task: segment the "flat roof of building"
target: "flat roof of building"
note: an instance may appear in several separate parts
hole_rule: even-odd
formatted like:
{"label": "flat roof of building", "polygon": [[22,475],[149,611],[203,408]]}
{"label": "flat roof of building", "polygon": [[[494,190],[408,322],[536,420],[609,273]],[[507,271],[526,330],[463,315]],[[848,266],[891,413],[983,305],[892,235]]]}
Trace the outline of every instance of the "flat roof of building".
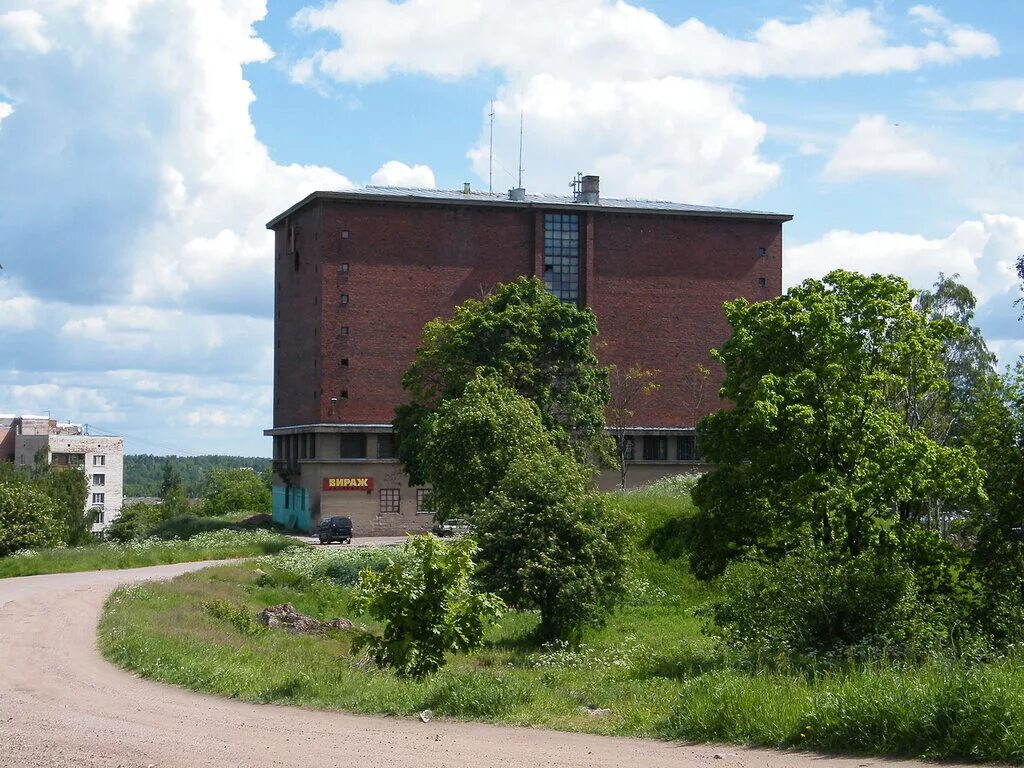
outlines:
{"label": "flat roof of building", "polygon": [[396,202],[448,205],[465,205],[489,207],[598,209],[604,211],[693,216],[717,218],[764,219],[782,222],[791,220],[793,215],[773,212],[695,205],[658,200],[601,197],[597,203],[584,202],[571,195],[537,194],[525,194],[522,199],[513,200],[508,193],[499,194],[486,192],[402,187],[368,186],[344,191],[315,191],[267,223],[267,228],[272,229],[282,220],[316,200]]}

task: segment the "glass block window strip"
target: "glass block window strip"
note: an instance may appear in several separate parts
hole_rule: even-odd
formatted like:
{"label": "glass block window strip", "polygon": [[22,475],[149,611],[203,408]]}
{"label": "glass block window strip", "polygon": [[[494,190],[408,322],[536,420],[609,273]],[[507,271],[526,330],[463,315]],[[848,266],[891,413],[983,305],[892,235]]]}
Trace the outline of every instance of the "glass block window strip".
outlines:
{"label": "glass block window strip", "polygon": [[546,213],[544,217],[544,276],[545,286],[560,299],[574,303],[579,303],[579,216],[574,214]]}

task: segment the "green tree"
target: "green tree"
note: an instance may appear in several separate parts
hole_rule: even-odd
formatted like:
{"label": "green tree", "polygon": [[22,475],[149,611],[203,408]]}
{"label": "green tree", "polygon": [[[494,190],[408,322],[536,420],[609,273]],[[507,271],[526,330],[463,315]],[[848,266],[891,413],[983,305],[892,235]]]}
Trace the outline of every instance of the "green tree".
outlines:
{"label": "green tree", "polygon": [[265,476],[245,468],[225,468],[209,470],[203,493],[203,512],[209,515],[223,515],[228,513],[241,511],[266,512],[270,510],[272,503],[270,486]]}
{"label": "green tree", "polygon": [[964,414],[995,372],[996,356],[989,351],[980,329],[974,322],[976,299],[970,289],[957,281],[958,274],[948,278],[941,273],[932,289],[921,291],[915,299],[915,308],[931,321],[948,320],[960,330],[945,336],[941,351],[941,361],[946,387],[931,387],[921,394],[909,387],[897,393],[907,422],[913,428],[921,427],[930,438],[944,444],[961,433]]}
{"label": "green tree", "polygon": [[477,510],[474,520],[480,545],[480,576],[482,583],[516,607],[540,610],[539,637],[545,640],[577,641],[585,627],[600,625],[622,594],[630,527],[606,502],[604,495],[590,488],[589,473],[572,457],[550,443],[541,450],[514,458],[495,488]]}
{"label": "green tree", "polygon": [[0,558],[22,549],[55,547],[66,542],[67,533],[62,514],[56,503],[41,490],[24,480],[15,478],[8,478],[0,483]]}
{"label": "green tree", "polygon": [[734,332],[715,356],[726,368],[721,396],[735,405],[705,417],[697,429],[703,455],[716,468],[698,481],[693,494],[699,510],[690,533],[691,560],[697,574],[706,578],[719,574],[729,562],[751,553],[778,557],[808,543],[853,558],[918,518],[931,499],[962,500],[982,497],[982,476],[971,449],[941,446],[907,421],[892,393],[911,389],[920,397],[947,387],[941,357],[945,342],[963,331],[948,319],[930,319],[913,308],[914,293],[902,278],[834,271],[821,280],[807,280],[777,299],[751,304],[742,298],[725,304],[727,318]]}
{"label": "green tree", "polygon": [[504,385],[498,376],[479,374],[468,382],[461,396],[444,400],[430,413],[425,415],[420,431],[418,460],[424,481],[432,486],[430,501],[440,520],[455,517],[473,518],[476,508],[494,490],[516,458],[542,451],[553,443],[537,406]]}
{"label": "green tree", "polygon": [[65,531],[65,543],[74,546],[93,542],[91,528],[94,514],[86,509],[89,488],[88,479],[84,471],[76,467],[58,468],[48,464],[33,471],[32,484],[51,499],[55,503]]}
{"label": "green tree", "polygon": [[166,501],[170,498],[183,495],[183,485],[180,473],[175,464],[169,460],[165,460],[163,467],[163,475],[159,491],[159,496]]}
{"label": "green tree", "polygon": [[594,313],[557,299],[535,278],[524,277],[500,286],[483,300],[469,300],[456,307],[453,318],[427,322],[413,362],[402,378],[410,402],[396,409],[395,427],[399,437],[399,456],[412,484],[424,484],[426,473],[420,457],[426,419],[444,400],[459,397],[479,372],[498,376],[504,384],[537,406],[545,427],[562,448],[573,451],[582,460],[611,460],[610,442],[605,434],[604,410],[609,398],[607,373],[599,364],[589,345],[598,332]]}
{"label": "green tree", "polygon": [[546,638],[575,639],[584,625],[599,623],[619,594],[625,559],[626,526],[614,523],[601,495],[591,489],[592,470],[556,444],[536,405],[503,384],[497,375],[477,375],[466,387],[461,397],[446,400],[426,418],[421,445],[421,462],[432,489],[431,501],[441,517],[457,516],[472,519],[481,548],[481,577],[485,585],[518,607],[541,610],[540,634]]}
{"label": "green tree", "polygon": [[418,536],[406,541],[402,562],[392,562],[379,572],[371,569],[362,572],[351,602],[357,615],[368,615],[383,624],[382,634],[365,631],[358,633],[353,650],[367,648],[378,665],[394,669],[401,676],[421,678],[436,671],[445,664],[445,654],[470,651],[481,646],[486,621],[502,613],[505,605],[496,596],[475,591],[471,582],[474,566],[472,558],[476,550],[475,542],[468,537],[447,545],[431,536]]}
{"label": "green tree", "polygon": [[610,398],[607,410],[609,428],[615,441],[616,455],[620,473],[620,488],[625,488],[627,473],[627,457],[630,451],[626,438],[629,427],[635,426],[635,410],[642,398],[655,392],[660,386],[656,379],[661,371],[646,369],[641,366],[632,366],[624,371],[617,366],[609,366]]}
{"label": "green tree", "polygon": [[975,538],[971,553],[973,562],[983,581],[985,598],[981,614],[982,622],[997,641],[1012,642],[1024,639],[1024,358],[1020,358],[1014,370],[1004,377],[992,376],[972,407],[966,421],[964,441],[976,451],[978,463],[985,471],[986,499],[973,507],[966,521],[966,529]]}

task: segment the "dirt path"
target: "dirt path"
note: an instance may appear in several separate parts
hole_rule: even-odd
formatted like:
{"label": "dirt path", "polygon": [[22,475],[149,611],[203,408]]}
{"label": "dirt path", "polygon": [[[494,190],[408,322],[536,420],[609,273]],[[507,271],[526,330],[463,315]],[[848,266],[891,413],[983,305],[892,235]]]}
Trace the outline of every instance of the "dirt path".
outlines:
{"label": "dirt path", "polygon": [[199,564],[182,564],[130,570],[37,576],[0,580],[0,766],[102,766],[107,767],[294,766],[324,768],[331,766],[440,768],[502,766],[630,766],[807,768],[824,764],[854,768],[879,765],[897,768],[915,763],[865,759],[834,759],[811,755],[675,744],[473,724],[372,717],[251,704],[200,694],[140,679],[107,664],[96,651],[95,630],[104,599],[116,585],[156,578],[168,578],[203,566]]}

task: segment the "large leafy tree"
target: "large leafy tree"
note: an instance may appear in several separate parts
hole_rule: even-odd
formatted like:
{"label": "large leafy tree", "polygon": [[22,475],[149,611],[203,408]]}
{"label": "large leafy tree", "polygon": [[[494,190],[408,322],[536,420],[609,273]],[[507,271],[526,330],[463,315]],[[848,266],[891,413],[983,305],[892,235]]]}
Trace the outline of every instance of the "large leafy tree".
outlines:
{"label": "large leafy tree", "polygon": [[456,308],[453,318],[433,320],[426,325],[414,360],[402,379],[410,401],[396,410],[395,426],[399,437],[399,457],[413,484],[426,482],[420,448],[426,417],[446,400],[459,397],[478,373],[497,376],[505,385],[537,406],[544,426],[563,449],[571,450],[581,459],[611,460],[610,442],[604,432],[604,411],[609,399],[607,375],[589,346],[598,329],[594,313],[557,299],[535,278],[524,277],[500,286],[483,300],[468,300]]}
{"label": "large leafy tree", "polygon": [[568,452],[561,450],[545,426],[537,406],[502,383],[498,375],[476,375],[460,397],[445,400],[425,419],[420,457],[426,480],[432,484],[431,503],[443,516],[460,515],[472,519],[480,545],[480,577],[484,585],[516,607],[540,610],[539,634],[546,639],[575,640],[584,626],[600,622],[621,593],[628,529],[591,486],[591,471]]}
{"label": "large leafy tree", "polygon": [[1024,358],[1020,358],[1015,369],[1003,377],[991,376],[971,407],[962,439],[977,452],[978,463],[985,471],[986,499],[973,507],[966,521],[966,530],[975,538],[971,556],[985,587],[983,622],[997,639],[1017,642],[1024,637]]}
{"label": "large leafy tree", "polygon": [[989,351],[980,329],[974,322],[977,300],[968,287],[957,281],[957,275],[948,277],[940,273],[933,287],[920,292],[915,300],[915,308],[930,320],[946,319],[953,323],[960,331],[944,336],[941,354],[941,360],[946,387],[933,387],[922,393],[906,388],[896,394],[910,426],[923,428],[928,436],[943,444],[962,434],[964,415],[983,390],[995,372],[996,356]]}
{"label": "large leafy tree", "polygon": [[497,375],[478,375],[467,384],[461,396],[444,400],[433,412],[425,415],[420,429],[418,461],[425,481],[431,485],[430,504],[441,518],[458,517],[472,518],[476,509],[496,488],[512,464],[520,457],[541,453],[554,447],[537,406],[505,385]]}
{"label": "large leafy tree", "polygon": [[702,454],[717,467],[698,482],[693,495],[699,509],[692,528],[691,555],[695,571],[704,578],[719,574],[731,560],[750,554],[781,555],[808,544],[845,556],[856,556],[919,517],[930,498],[959,499],[982,496],[981,475],[970,449],[941,446],[909,422],[893,393],[912,389],[918,397],[947,388],[942,361],[943,345],[962,331],[948,318],[932,319],[914,309],[915,294],[902,278],[834,271],[821,280],[807,280],[775,300],[752,304],[743,299],[727,302],[724,309],[734,333],[715,355],[727,371],[720,394],[735,406],[707,416],[697,428]]}

